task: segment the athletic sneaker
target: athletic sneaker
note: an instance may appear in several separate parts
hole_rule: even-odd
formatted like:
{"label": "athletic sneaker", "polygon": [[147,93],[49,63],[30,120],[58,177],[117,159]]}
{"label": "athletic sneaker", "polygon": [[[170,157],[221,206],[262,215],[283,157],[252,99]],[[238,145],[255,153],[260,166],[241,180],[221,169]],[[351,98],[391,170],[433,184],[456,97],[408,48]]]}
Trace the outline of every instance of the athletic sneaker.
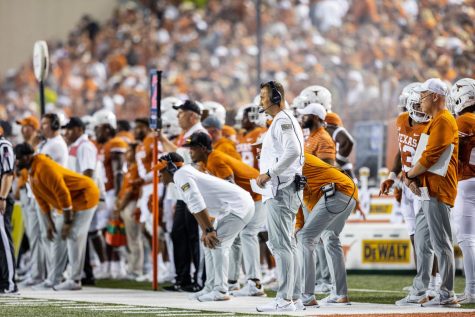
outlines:
{"label": "athletic sneaker", "polygon": [[411,284],[410,286],[406,286],[402,288],[403,291],[410,292],[413,290],[413,286]]}
{"label": "athletic sneaker", "polygon": [[409,294],[404,298],[395,302],[396,305],[399,306],[418,306],[428,301],[428,299],[426,295],[424,294],[419,296],[417,295],[413,295]]}
{"label": "athletic sneaker", "polygon": [[471,294],[464,292],[466,293],[460,294],[462,295],[457,296],[458,303],[461,304],[471,304],[475,303],[475,294]]}
{"label": "athletic sneaker", "polygon": [[53,283],[48,280],[46,280],[41,283],[33,286],[32,287],[33,290],[48,290],[52,289],[53,285]]}
{"label": "athletic sneaker", "polygon": [[197,300],[199,297],[204,295],[210,292],[211,292],[211,290],[206,288],[203,288],[202,290],[195,293],[190,294],[188,297],[188,299],[193,300]]}
{"label": "athletic sneaker", "polygon": [[332,285],[324,283],[323,283],[315,286],[314,292],[317,294],[329,294],[331,292],[332,286]]}
{"label": "athletic sneaker", "polygon": [[251,280],[248,280],[245,286],[244,285],[242,289],[236,291],[232,291],[230,294],[233,296],[239,297],[244,296],[265,296],[264,289],[262,285],[257,285],[257,283]]}
{"label": "athletic sneaker", "polygon": [[342,306],[351,305],[348,296],[344,295],[338,295],[330,294],[330,295],[320,300],[320,304],[326,306]]}
{"label": "athletic sneaker", "polygon": [[269,303],[256,307],[257,312],[273,312],[290,311],[294,311],[297,309],[292,301],[287,301],[281,298],[276,298]]}
{"label": "athletic sneaker", "polygon": [[303,299],[298,299],[292,302],[294,302],[294,305],[296,309],[296,311],[301,311],[306,310],[306,308],[302,300]]}
{"label": "athletic sneaker", "polygon": [[311,306],[316,308],[320,307],[319,306],[314,294],[302,294],[302,295],[301,299],[304,306]]}
{"label": "athletic sneaker", "polygon": [[19,292],[17,287],[15,286],[14,290],[12,290],[4,289],[0,290],[0,296],[9,296],[20,295],[20,292]]}
{"label": "athletic sneaker", "polygon": [[263,278],[261,282],[263,285],[267,285],[272,283],[276,281],[277,280],[276,276],[275,269],[271,269],[273,270],[269,270],[268,272]]}
{"label": "athletic sneaker", "polygon": [[436,294],[438,295],[432,299],[431,300],[421,304],[422,307],[431,307],[436,306],[443,307],[458,308],[462,306],[458,303],[456,296],[453,296],[445,299],[441,299],[440,294]]}
{"label": "athletic sneaker", "polygon": [[228,283],[228,290],[229,292],[236,291],[240,290],[240,286],[238,281],[237,281],[233,283]]}
{"label": "athletic sneaker", "polygon": [[29,278],[17,284],[22,288],[27,287],[31,287],[35,285],[39,284],[43,281],[41,280],[36,280]]}
{"label": "athletic sneaker", "polygon": [[53,290],[58,291],[72,290],[71,291],[77,290],[81,290],[82,288],[81,284],[76,282],[72,280],[67,280],[57,285],[53,286]]}
{"label": "athletic sneaker", "polygon": [[216,301],[222,301],[229,300],[230,298],[227,293],[222,293],[218,291],[214,290],[212,291],[207,293],[197,298],[199,302]]}

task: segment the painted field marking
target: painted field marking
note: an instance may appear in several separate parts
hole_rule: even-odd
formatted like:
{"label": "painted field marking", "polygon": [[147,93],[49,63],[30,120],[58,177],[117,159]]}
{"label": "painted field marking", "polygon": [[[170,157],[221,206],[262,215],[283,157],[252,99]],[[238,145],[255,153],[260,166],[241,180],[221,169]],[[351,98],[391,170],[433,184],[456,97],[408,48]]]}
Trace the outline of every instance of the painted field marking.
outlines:
{"label": "painted field marking", "polygon": [[404,294],[408,293],[405,291],[401,291],[383,290],[364,289],[363,289],[349,289],[349,291],[363,292],[380,293],[391,293]]}

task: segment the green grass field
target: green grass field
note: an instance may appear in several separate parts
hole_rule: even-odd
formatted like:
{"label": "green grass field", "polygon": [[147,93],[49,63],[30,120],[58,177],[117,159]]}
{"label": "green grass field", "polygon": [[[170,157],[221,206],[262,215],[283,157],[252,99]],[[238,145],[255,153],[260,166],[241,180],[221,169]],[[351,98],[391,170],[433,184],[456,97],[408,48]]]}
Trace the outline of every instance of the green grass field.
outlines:
{"label": "green grass field", "polygon": [[[191,314],[195,316],[239,316],[239,314],[198,311],[189,311],[172,308],[159,308],[121,305],[97,304],[48,300],[42,300],[22,298],[18,297],[0,297],[0,316],[16,317],[35,316],[41,317],[60,316],[88,316],[101,317],[124,316],[182,316]],[[411,284],[412,280],[412,275],[380,274],[348,274],[350,300],[357,302],[391,304],[406,295],[402,288]],[[152,290],[151,283],[142,283],[129,281],[107,280],[97,281],[96,287],[103,288],[114,288],[144,290]],[[456,293],[462,293],[464,285],[464,278],[457,275],[455,283]],[[463,308],[475,308],[475,304],[461,306]],[[269,297],[275,296],[275,292],[267,291]],[[319,300],[325,296],[318,295]],[[259,316],[267,316],[260,313]]]}

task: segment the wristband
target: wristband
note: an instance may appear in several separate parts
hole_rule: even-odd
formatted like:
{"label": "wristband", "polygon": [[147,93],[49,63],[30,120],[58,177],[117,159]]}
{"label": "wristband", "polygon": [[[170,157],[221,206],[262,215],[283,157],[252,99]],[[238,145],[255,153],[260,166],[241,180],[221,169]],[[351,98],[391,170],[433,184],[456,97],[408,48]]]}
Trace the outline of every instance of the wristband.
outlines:
{"label": "wristband", "polygon": [[205,229],[206,234],[213,232],[216,232],[216,229],[212,226]]}
{"label": "wristband", "polygon": [[392,172],[390,172],[388,178],[390,180],[396,181],[397,180],[397,176],[396,173]]}

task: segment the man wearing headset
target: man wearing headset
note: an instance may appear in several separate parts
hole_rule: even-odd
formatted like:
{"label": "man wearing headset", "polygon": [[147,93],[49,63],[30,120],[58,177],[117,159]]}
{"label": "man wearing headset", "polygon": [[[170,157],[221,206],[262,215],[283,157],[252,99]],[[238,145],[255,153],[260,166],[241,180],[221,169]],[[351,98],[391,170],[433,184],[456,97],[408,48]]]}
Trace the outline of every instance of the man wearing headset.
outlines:
{"label": "man wearing headset", "polygon": [[167,155],[162,156],[155,168],[160,171],[161,178],[165,185],[174,182],[190,212],[197,221],[202,231],[201,239],[204,245],[207,280],[203,289],[191,295],[189,299],[197,299],[201,301],[218,301],[229,300],[227,283],[228,279],[229,251],[233,242],[238,235],[251,220],[254,215],[254,202],[250,194],[240,187],[227,181],[199,171],[191,165],[183,165],[184,159],[178,154],[174,152]]}
{"label": "man wearing headset", "polygon": [[[273,121],[263,139],[259,165],[260,165],[260,174],[256,181],[258,186],[272,189],[272,194],[267,190],[263,196],[263,205],[267,210],[267,225],[269,236],[268,246],[275,257],[279,283],[276,298],[270,303],[257,307],[257,311],[293,311],[304,308],[300,298],[300,290],[294,289],[295,281],[298,276],[298,270],[295,241],[292,241],[293,233],[293,226],[300,203],[302,166],[304,162],[304,139],[302,131],[297,120],[290,111],[284,109],[285,103],[283,86],[277,82],[271,81],[261,85],[260,95],[262,111],[273,117]],[[295,305],[292,300],[296,300]]]}
{"label": "man wearing headset", "polygon": [[[47,235],[47,231],[49,220],[44,213],[41,212],[39,206],[37,206],[37,213],[40,220],[41,242],[46,259],[46,267],[48,274],[47,279],[32,288],[37,289],[50,289],[61,281],[62,275],[67,263],[67,250],[66,241],[61,239],[60,235],[56,234],[52,241],[48,240]],[[54,113],[46,113],[41,119],[41,123],[40,132],[41,136],[44,140],[38,145],[37,153],[47,155],[54,161],[64,167],[67,167],[69,158],[69,151],[66,142],[60,133],[61,125],[60,119],[58,115]],[[63,215],[54,210],[51,215],[56,227],[60,228],[63,222]]]}

